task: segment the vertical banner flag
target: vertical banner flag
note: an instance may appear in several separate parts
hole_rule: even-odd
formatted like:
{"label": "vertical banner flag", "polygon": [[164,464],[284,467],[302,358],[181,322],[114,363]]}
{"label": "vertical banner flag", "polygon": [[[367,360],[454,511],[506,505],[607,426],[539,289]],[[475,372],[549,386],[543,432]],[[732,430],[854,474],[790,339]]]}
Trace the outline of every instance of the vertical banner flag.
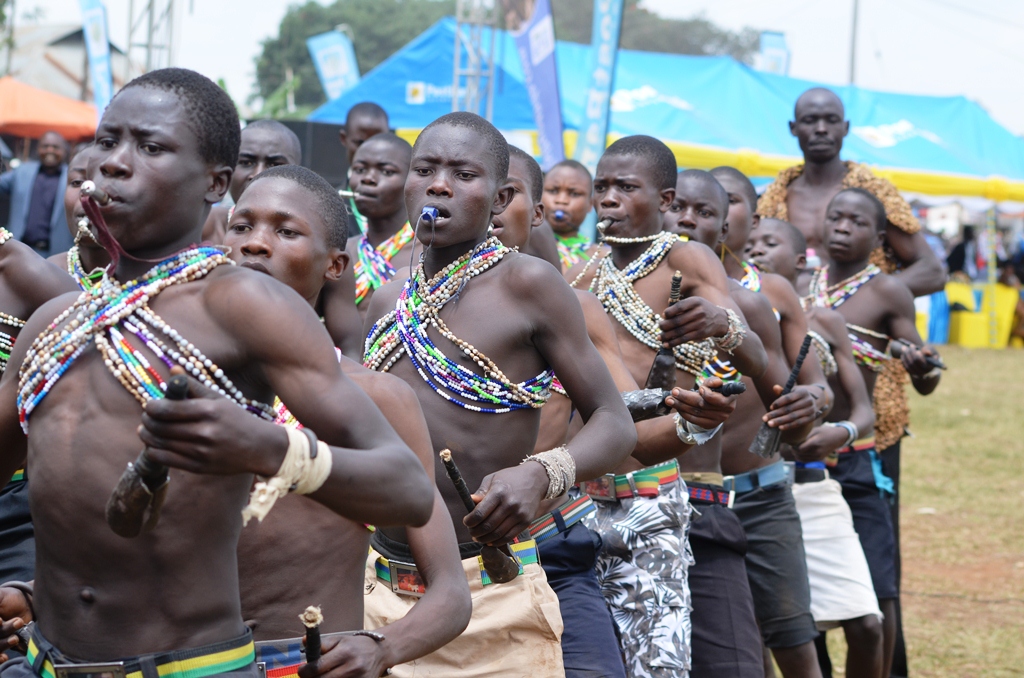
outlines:
{"label": "vertical banner flag", "polygon": [[576,159],[594,173],[599,159],[605,148],[608,126],[610,101],[622,19],[623,0],[595,0],[590,67],[590,78],[576,152]]}
{"label": "vertical banner flag", "polygon": [[113,88],[109,39],[108,39],[105,4],[100,0],[80,0],[83,30],[89,66],[89,74],[98,115],[102,116],[113,95]]}
{"label": "vertical banner flag", "polygon": [[768,31],[763,31],[760,35],[760,51],[755,57],[755,68],[761,71],[781,75],[788,75],[789,61],[790,55],[784,33]]}
{"label": "vertical banner flag", "polygon": [[506,24],[514,39],[524,72],[526,86],[531,102],[538,131],[538,144],[541,154],[541,166],[546,171],[564,159],[563,128],[555,58],[555,35],[549,0],[503,0],[502,5],[505,12]]}
{"label": "vertical banner flag", "polygon": [[321,84],[329,100],[335,100],[359,82],[360,76],[352,43],[348,36],[335,30],[308,38],[306,42]]}

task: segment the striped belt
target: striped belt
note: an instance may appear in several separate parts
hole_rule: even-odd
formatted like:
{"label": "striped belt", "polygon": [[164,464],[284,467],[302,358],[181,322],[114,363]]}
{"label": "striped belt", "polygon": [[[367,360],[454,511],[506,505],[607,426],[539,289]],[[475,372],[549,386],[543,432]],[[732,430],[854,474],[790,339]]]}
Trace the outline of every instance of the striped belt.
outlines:
{"label": "striped belt", "polygon": [[16,470],[12,477],[10,482],[15,482],[24,480],[26,476],[24,468]]}
{"label": "striped belt", "polygon": [[852,444],[848,446],[838,449],[827,457],[825,463],[829,466],[835,466],[838,462],[838,455],[843,454],[865,451],[875,448],[875,438],[873,435],[865,438],[859,439]]}
{"label": "striped belt", "polygon": [[612,502],[629,497],[659,497],[660,486],[679,480],[678,463],[674,459],[664,463],[621,475],[607,474],[599,478],[581,483],[579,488],[595,500]]}
{"label": "striped belt", "polygon": [[724,489],[739,494],[752,491],[758,488],[766,488],[792,481],[792,469],[786,465],[782,460],[771,465],[733,476],[725,476],[723,480]]}
{"label": "striped belt", "polygon": [[303,638],[293,638],[273,641],[262,641],[255,643],[256,662],[262,665],[261,676],[268,678],[288,678],[297,675],[297,671],[305,662],[305,656],[303,650]]}
{"label": "striped belt", "polygon": [[720,486],[704,485],[696,485],[691,483],[687,483],[687,487],[691,503],[708,505],[715,504],[719,504],[731,509],[734,493],[726,490]]}
{"label": "striped belt", "polygon": [[562,505],[534,521],[528,528],[531,537],[539,544],[561,532],[565,531],[591,513],[597,510],[589,495],[584,494],[575,500],[571,499]]}
{"label": "striped belt", "polygon": [[202,678],[243,668],[253,663],[255,659],[255,651],[251,631],[236,639],[192,649],[145,655],[113,662],[91,663],[68,663],[61,653],[42,637],[34,624],[26,657],[36,674],[45,678],[68,678],[85,673],[96,674],[108,674],[114,678]]}
{"label": "striped belt", "polygon": [[[375,562],[375,570],[378,580],[388,584],[392,591],[399,594],[420,597],[426,592],[426,585],[415,563],[406,563],[388,559],[380,555]],[[509,544],[509,549],[513,557],[519,564],[519,570],[522,575],[524,566],[539,563],[537,544],[534,538]],[[478,561],[482,585],[486,586],[493,583],[484,568],[482,556],[474,556]]]}

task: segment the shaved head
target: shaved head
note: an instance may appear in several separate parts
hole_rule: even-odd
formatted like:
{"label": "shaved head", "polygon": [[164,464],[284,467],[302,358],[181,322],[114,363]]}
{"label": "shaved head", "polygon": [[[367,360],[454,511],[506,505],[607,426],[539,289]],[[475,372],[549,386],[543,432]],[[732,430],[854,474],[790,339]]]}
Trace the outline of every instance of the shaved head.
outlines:
{"label": "shaved head", "polygon": [[721,215],[724,220],[728,210],[729,202],[728,193],[718,181],[712,173],[706,171],[694,169],[688,169],[677,174],[677,196],[679,193],[679,187],[688,182],[702,186],[708,189],[710,196],[713,196],[721,210]]}
{"label": "shaved head", "polygon": [[837,107],[840,116],[845,118],[845,108],[840,98],[833,92],[827,88],[815,87],[804,92],[797,100],[794,109],[794,118],[799,119],[801,115],[801,109],[806,106],[821,107]]}

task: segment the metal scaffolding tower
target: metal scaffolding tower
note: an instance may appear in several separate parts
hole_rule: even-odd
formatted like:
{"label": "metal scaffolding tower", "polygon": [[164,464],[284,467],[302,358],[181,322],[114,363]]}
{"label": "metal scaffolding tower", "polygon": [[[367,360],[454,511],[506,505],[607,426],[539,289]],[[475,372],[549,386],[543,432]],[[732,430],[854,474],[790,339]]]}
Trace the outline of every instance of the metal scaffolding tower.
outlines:
{"label": "metal scaffolding tower", "polygon": [[144,64],[143,73],[172,65],[174,41],[174,18],[175,0],[129,0],[127,54],[124,81],[126,82],[139,73],[133,73],[133,55],[139,57],[136,62]]}
{"label": "metal scaffolding tower", "polygon": [[497,23],[497,0],[458,0],[456,12],[456,28],[453,59],[454,67],[452,97],[452,110],[474,112],[492,121],[493,116],[495,31]]}

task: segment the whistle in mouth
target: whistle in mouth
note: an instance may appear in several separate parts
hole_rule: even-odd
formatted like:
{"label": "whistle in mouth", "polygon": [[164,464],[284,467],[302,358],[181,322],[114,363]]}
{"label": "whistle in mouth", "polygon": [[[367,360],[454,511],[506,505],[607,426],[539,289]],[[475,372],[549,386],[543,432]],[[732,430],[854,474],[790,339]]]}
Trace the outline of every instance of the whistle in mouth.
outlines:
{"label": "whistle in mouth", "polygon": [[438,218],[439,214],[438,210],[434,207],[423,207],[420,218],[426,221],[433,222]]}
{"label": "whistle in mouth", "polygon": [[93,181],[87,179],[81,186],[80,191],[81,195],[91,199],[98,204],[102,206],[107,204],[111,201],[109,195],[97,187]]}
{"label": "whistle in mouth", "polygon": [[554,214],[554,218],[557,220],[564,220],[566,217],[566,212],[563,210],[555,210]]}
{"label": "whistle in mouth", "polygon": [[337,191],[342,198],[348,198],[353,199],[359,195],[357,192],[349,190],[341,189]]}
{"label": "whistle in mouth", "polygon": [[612,224],[612,219],[606,218],[597,223],[596,226],[597,230],[602,233]]}

